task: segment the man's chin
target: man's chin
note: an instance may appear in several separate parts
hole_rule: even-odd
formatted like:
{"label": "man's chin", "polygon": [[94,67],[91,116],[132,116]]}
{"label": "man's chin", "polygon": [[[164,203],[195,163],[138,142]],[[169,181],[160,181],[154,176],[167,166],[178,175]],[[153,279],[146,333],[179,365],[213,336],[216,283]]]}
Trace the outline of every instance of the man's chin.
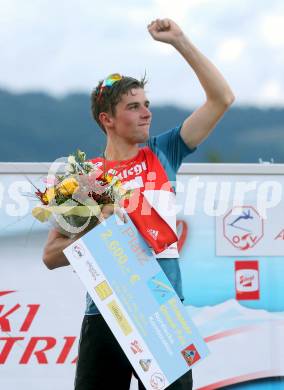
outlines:
{"label": "man's chin", "polygon": [[145,129],[144,130],[144,131],[140,133],[140,137],[141,136],[140,138],[143,140],[140,142],[146,142],[149,138],[150,134],[149,133],[149,128]]}
{"label": "man's chin", "polygon": [[140,139],[139,139],[138,143],[143,143],[147,142],[147,141],[149,138],[149,133],[141,135]]}

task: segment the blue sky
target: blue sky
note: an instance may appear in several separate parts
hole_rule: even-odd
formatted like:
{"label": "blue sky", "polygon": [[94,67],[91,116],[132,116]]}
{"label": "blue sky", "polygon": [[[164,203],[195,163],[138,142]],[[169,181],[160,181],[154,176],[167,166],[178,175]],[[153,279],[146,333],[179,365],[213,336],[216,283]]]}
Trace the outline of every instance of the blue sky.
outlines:
{"label": "blue sky", "polygon": [[0,42],[1,60],[0,87],[16,91],[44,90],[54,95],[63,95],[69,92],[79,91],[89,93],[98,80],[110,73],[118,72],[140,78],[146,69],[149,81],[146,89],[151,102],[155,104],[172,103],[183,106],[196,106],[204,101],[204,93],[194,73],[179,54],[171,46],[153,40],[147,30],[147,25],[152,19],[169,17],[179,24],[189,38],[221,71],[229,82],[236,96],[236,104],[284,105],[284,3],[280,0],[158,0],[121,1],[111,0],[103,2],[99,0],[0,0]]}

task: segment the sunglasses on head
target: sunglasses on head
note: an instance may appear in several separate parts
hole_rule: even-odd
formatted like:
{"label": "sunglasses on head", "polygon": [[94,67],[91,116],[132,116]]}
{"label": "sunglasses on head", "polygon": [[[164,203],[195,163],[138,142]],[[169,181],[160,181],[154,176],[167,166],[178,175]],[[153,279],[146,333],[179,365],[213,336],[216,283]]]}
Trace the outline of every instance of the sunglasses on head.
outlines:
{"label": "sunglasses on head", "polygon": [[100,100],[103,90],[107,87],[109,88],[113,86],[114,83],[121,80],[122,78],[121,74],[115,73],[110,75],[105,79],[104,78],[102,85],[101,85],[99,93],[97,99]]}

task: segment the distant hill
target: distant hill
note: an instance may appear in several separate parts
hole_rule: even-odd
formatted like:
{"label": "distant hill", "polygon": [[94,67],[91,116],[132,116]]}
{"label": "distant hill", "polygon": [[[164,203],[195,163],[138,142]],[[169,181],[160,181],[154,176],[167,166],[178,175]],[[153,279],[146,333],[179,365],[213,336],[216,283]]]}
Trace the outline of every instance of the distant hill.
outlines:
{"label": "distant hill", "polygon": [[[0,145],[0,161],[5,162],[11,161],[22,162],[29,162],[52,161],[61,156],[66,156],[79,148],[85,151],[89,157],[96,156],[104,150],[105,142],[105,136],[91,117],[89,96],[85,94],[71,94],[61,98],[52,97],[44,93],[29,93],[15,94],[0,89],[0,130],[2,135]],[[195,153],[189,156],[188,161],[197,162],[258,162],[259,157],[266,161],[273,158],[275,163],[284,163],[284,108],[277,108],[261,109],[253,107],[236,107],[231,108],[220,121],[211,135],[198,149]],[[150,133],[154,135],[177,125],[183,121],[192,111],[183,109],[173,106],[152,107],[153,119]]]}

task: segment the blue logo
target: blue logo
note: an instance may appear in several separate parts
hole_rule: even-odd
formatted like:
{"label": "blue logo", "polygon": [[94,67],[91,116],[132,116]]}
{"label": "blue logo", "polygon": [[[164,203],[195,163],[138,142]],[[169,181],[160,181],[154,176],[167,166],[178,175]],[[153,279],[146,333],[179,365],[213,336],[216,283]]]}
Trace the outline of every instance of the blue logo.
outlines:
{"label": "blue logo", "polygon": [[161,271],[161,272],[152,277],[150,280],[148,280],[147,284],[157,302],[161,305],[168,301],[168,300],[176,295],[175,291],[171,284],[167,278],[163,271]]}

